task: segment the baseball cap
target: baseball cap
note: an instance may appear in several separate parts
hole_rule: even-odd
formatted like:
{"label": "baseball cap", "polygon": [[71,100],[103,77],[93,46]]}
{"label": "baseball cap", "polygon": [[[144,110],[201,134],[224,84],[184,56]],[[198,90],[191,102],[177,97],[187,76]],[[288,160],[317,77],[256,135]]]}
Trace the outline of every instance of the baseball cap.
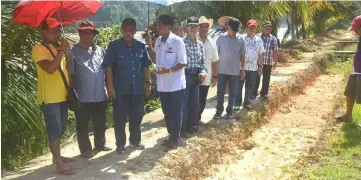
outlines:
{"label": "baseball cap", "polygon": [[92,22],[88,21],[83,21],[83,23],[82,21],[78,30],[79,31],[92,31],[96,34],[99,34],[99,31],[95,29],[95,26]]}
{"label": "baseball cap", "polygon": [[361,26],[361,15],[360,15],[356,17],[355,17],[352,22],[351,25],[348,30],[353,31],[355,30]]}
{"label": "baseball cap", "polygon": [[249,20],[247,23],[247,27],[252,26],[256,26],[257,28],[257,21],[253,19]]}
{"label": "baseball cap", "polygon": [[199,21],[198,17],[193,16],[189,17],[186,21],[186,25],[199,25]]}
{"label": "baseball cap", "polygon": [[263,25],[263,27],[272,27],[272,23],[269,21],[265,21]]}

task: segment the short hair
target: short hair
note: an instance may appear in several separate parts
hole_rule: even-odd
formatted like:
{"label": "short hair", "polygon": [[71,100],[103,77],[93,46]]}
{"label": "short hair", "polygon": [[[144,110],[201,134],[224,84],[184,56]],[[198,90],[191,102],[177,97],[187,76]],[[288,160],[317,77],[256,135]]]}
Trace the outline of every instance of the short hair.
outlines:
{"label": "short hair", "polygon": [[136,21],[132,18],[126,18],[122,21],[121,25],[122,27],[126,25],[133,26],[131,27],[136,27]]}
{"label": "short hair", "polygon": [[46,20],[44,20],[41,25],[40,29],[43,30],[45,30],[49,28],[49,27]]}
{"label": "short hair", "polygon": [[168,15],[164,14],[162,15],[161,15],[156,19],[159,20],[161,22],[163,23],[161,24],[173,26],[174,25],[174,21],[172,17]]}

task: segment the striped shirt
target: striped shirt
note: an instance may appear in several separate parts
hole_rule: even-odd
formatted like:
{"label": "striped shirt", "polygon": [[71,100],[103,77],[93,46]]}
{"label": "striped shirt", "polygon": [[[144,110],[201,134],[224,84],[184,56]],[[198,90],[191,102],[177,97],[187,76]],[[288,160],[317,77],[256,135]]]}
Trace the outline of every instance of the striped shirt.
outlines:
{"label": "striped shirt", "polygon": [[206,66],[205,68],[205,63],[204,48],[202,42],[197,39],[198,40],[194,41],[191,40],[187,37],[186,36],[183,40],[185,45],[187,57],[187,66],[185,70],[186,74],[201,74],[206,75],[207,73]]}
{"label": "striped shirt", "polygon": [[278,50],[278,42],[276,37],[271,34],[270,34],[266,36],[261,33],[259,33],[258,36],[262,39],[264,47],[264,65],[273,65],[273,53]]}

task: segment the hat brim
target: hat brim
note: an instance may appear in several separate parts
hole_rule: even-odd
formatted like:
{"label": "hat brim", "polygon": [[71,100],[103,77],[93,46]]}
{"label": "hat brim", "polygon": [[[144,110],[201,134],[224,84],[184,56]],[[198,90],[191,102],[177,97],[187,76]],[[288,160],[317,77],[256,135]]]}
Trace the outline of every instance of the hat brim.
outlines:
{"label": "hat brim", "polygon": [[219,18],[217,22],[219,26],[223,27],[221,28],[226,28],[227,25],[229,20],[230,16],[224,16],[220,18]]}
{"label": "hat brim", "polygon": [[213,19],[210,19],[202,21],[198,24],[209,24],[209,27],[212,27],[213,25]]}
{"label": "hat brim", "polygon": [[198,27],[199,23],[189,23],[187,24],[186,25],[186,26],[191,25],[197,25]]}
{"label": "hat brim", "polygon": [[92,31],[96,34],[99,34],[99,31],[95,29],[85,28],[80,28],[79,27],[78,32],[85,31]]}

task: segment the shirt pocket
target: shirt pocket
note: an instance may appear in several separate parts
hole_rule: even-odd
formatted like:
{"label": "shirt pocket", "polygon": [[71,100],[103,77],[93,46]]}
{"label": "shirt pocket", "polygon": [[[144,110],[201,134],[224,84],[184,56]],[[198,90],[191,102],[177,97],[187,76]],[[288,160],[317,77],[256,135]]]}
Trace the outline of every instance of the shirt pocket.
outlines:
{"label": "shirt pocket", "polygon": [[169,53],[165,52],[165,57],[163,63],[164,67],[166,68],[170,68],[174,66],[176,62],[176,54],[172,52],[173,53]]}
{"label": "shirt pocket", "polygon": [[117,55],[116,58],[116,65],[120,67],[125,67],[126,65],[126,61],[125,63],[126,59],[125,56],[121,55]]}

